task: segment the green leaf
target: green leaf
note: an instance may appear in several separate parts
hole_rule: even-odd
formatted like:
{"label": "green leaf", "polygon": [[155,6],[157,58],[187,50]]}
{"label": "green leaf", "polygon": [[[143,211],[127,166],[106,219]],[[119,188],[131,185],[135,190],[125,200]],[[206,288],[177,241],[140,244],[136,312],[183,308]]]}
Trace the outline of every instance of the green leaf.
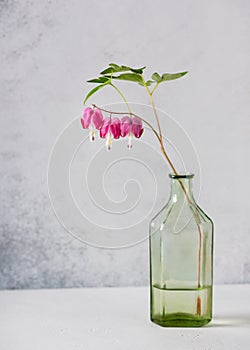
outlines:
{"label": "green leaf", "polygon": [[103,75],[108,74],[114,73],[115,71],[113,67],[109,67],[107,68],[101,72],[99,73]]}
{"label": "green leaf", "polygon": [[145,66],[141,68],[136,69],[138,68],[130,68],[131,71],[135,73],[142,74],[143,74],[143,70],[147,67]]}
{"label": "green leaf", "polygon": [[175,73],[171,74],[173,73],[169,74],[171,73],[164,73],[161,78],[163,82],[164,81],[174,80],[182,77],[188,73],[186,70],[185,72]]}
{"label": "green leaf", "polygon": [[135,82],[139,83],[143,85],[143,79],[141,75],[137,73],[125,73],[120,75],[115,77],[115,76],[112,78],[119,80],[124,80],[128,81]]}
{"label": "green leaf", "polygon": [[186,70],[185,72],[175,73],[165,73],[161,76],[156,72],[152,75],[152,79],[158,83],[158,84],[165,81],[174,80],[180,78],[188,73]]}
{"label": "green leaf", "polygon": [[161,76],[156,72],[152,74],[151,78],[158,83],[160,83],[162,80]]}
{"label": "green leaf", "polygon": [[105,86],[109,84],[105,83],[101,85],[99,85],[97,86],[92,89],[86,96],[84,100],[84,103],[85,105],[87,101],[92,95]]}
{"label": "green leaf", "polygon": [[108,74],[121,72],[130,71],[130,67],[124,66],[119,66],[113,63],[109,64],[110,67],[107,68],[100,73],[101,74],[103,75]]}
{"label": "green leaf", "polygon": [[115,69],[119,69],[119,65],[118,65],[114,63],[110,63],[109,66],[114,68]]}
{"label": "green leaf", "polygon": [[98,77],[100,78],[96,78],[86,81],[89,83],[104,83],[108,81],[109,79],[106,77]]}
{"label": "green leaf", "polygon": [[146,86],[150,86],[155,83],[155,81],[149,80],[147,81],[146,82]]}
{"label": "green leaf", "polygon": [[143,70],[147,67],[146,66],[139,68],[133,68],[128,66],[122,65],[120,66],[114,63],[110,63],[108,68],[107,68],[100,73],[100,74],[104,75],[107,74],[124,72],[128,72],[130,71],[134,73],[143,74]]}

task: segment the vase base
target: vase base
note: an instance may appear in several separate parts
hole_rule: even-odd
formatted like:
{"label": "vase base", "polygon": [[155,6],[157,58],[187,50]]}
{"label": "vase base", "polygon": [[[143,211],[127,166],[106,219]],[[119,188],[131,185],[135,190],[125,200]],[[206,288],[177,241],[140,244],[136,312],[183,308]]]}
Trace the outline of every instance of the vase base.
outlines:
{"label": "vase base", "polygon": [[166,315],[164,318],[160,316],[158,318],[157,316],[151,317],[151,321],[154,323],[163,327],[201,327],[209,323],[212,319],[213,318],[203,318],[195,315],[184,313],[174,313],[172,314]]}

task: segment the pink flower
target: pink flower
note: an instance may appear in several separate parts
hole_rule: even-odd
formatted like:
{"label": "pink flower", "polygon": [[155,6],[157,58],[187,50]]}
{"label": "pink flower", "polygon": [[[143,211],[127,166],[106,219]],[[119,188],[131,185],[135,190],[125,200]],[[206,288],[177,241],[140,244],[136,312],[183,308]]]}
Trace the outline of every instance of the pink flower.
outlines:
{"label": "pink flower", "polygon": [[122,137],[126,137],[128,134],[128,148],[131,148],[132,146],[132,137],[140,138],[144,130],[142,124],[142,122],[140,118],[136,117],[131,118],[127,116],[126,116],[121,119],[121,135]]}
{"label": "pink flower", "polygon": [[107,139],[106,143],[108,151],[109,149],[110,151],[112,139],[119,139],[121,131],[120,126],[120,120],[117,118],[112,118],[109,117],[105,118],[102,126],[100,130],[100,136],[101,138],[105,138]]}
{"label": "pink flower", "polygon": [[91,141],[94,141],[95,137],[95,130],[100,130],[103,124],[103,116],[101,111],[97,109],[93,109],[88,107],[84,109],[82,118],[81,119],[81,123],[83,128],[85,129],[89,128],[90,130],[89,136]]}

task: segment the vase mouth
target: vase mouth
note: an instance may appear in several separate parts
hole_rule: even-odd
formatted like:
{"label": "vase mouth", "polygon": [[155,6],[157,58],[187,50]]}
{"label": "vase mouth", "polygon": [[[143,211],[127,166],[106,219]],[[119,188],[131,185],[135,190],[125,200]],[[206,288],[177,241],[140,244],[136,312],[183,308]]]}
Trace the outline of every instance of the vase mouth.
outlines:
{"label": "vase mouth", "polygon": [[170,173],[169,176],[171,179],[191,179],[195,176],[194,175],[193,173],[180,173],[178,174]]}

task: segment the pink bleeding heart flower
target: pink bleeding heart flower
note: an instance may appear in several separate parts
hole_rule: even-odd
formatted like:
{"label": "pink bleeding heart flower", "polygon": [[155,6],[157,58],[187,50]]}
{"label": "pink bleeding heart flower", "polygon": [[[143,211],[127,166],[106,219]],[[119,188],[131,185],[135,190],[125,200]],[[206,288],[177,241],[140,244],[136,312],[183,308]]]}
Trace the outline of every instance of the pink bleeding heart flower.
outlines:
{"label": "pink bleeding heart flower", "polygon": [[113,137],[115,139],[119,139],[121,133],[120,122],[119,118],[112,118],[108,117],[106,118],[105,118],[102,126],[100,130],[100,136],[101,138],[105,138],[107,139],[106,143],[108,151],[109,150],[110,150]]}
{"label": "pink bleeding heart flower", "polygon": [[102,112],[98,109],[93,109],[88,107],[84,109],[82,118],[81,119],[81,123],[83,128],[85,129],[89,128],[90,130],[89,136],[91,141],[94,141],[95,137],[95,130],[100,130],[103,124],[103,117]]}
{"label": "pink bleeding heart flower", "polygon": [[144,130],[143,127],[142,122],[140,118],[136,117],[131,118],[127,116],[124,116],[121,120],[121,136],[124,137],[128,136],[128,148],[132,148],[132,137],[140,138]]}

